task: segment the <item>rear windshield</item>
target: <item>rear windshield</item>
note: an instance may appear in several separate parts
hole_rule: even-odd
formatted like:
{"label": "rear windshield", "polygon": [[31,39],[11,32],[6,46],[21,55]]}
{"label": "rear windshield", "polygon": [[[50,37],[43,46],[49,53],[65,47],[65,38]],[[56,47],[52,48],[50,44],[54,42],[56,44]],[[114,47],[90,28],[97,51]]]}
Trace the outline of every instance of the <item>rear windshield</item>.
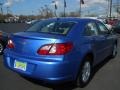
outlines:
{"label": "rear windshield", "polygon": [[26,31],[29,32],[35,32],[44,33],[57,34],[66,35],[76,23],[77,22],[69,22],[71,21],[67,22],[60,22],[54,21],[44,20],[46,21],[41,21],[35,24]]}

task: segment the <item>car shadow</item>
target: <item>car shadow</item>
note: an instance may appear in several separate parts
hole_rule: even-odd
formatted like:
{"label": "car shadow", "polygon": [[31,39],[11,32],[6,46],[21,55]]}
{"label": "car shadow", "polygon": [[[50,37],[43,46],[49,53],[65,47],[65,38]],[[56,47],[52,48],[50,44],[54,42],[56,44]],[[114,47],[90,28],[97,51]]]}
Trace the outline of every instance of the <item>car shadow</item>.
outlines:
{"label": "car shadow", "polygon": [[44,81],[42,81],[30,78],[26,77],[21,75],[23,78],[31,82],[36,85],[39,85],[44,87],[51,88],[53,90],[73,90],[73,89],[78,87],[72,82],[68,82],[60,84],[51,84]]}
{"label": "car shadow", "polygon": [[[44,87],[51,88],[53,90],[72,90],[76,88],[80,88],[76,85],[75,84],[74,82],[68,82],[61,84],[56,84],[52,85],[54,84],[49,84],[44,81],[41,81],[33,79],[26,77],[22,76],[22,77],[31,82],[34,84],[36,84]],[[108,63],[111,59],[109,56],[108,58],[107,58],[102,62],[94,67],[94,68],[91,79],[92,80],[94,76],[104,65]]]}
{"label": "car shadow", "polygon": [[105,65],[111,60],[113,59],[110,57],[108,57],[100,63],[95,66],[93,71],[92,78],[93,78],[96,73]]}

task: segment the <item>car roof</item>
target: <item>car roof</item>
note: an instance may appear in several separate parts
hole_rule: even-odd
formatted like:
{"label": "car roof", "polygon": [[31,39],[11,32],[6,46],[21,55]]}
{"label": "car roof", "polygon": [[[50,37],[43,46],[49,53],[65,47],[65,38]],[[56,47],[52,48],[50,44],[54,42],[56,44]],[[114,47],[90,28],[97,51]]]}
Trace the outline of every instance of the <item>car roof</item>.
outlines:
{"label": "car roof", "polygon": [[47,20],[53,20],[51,21],[58,20],[63,21],[67,21],[80,22],[84,22],[93,21],[97,21],[99,20],[88,18],[81,18],[77,17],[79,18],[75,17],[61,17],[57,18],[51,18]]}

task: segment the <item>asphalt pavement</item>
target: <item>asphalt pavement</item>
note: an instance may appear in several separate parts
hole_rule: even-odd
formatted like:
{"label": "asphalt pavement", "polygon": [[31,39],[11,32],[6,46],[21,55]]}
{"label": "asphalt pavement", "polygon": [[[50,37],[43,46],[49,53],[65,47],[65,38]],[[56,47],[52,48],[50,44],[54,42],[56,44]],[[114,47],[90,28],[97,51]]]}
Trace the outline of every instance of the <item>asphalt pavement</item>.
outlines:
{"label": "asphalt pavement", "polygon": [[[120,59],[120,45],[118,45],[118,54],[116,58],[112,59],[109,58],[96,67],[94,76],[93,77],[90,83],[84,88],[80,88],[75,86],[70,83],[68,83],[61,85],[50,85],[44,82],[40,82],[29,79],[24,78],[16,73],[6,68],[3,63],[3,59],[1,55],[0,58],[0,90],[120,90]],[[24,24],[0,24],[0,30],[7,31],[5,32],[11,33],[23,31],[27,28],[28,28],[28,25]]]}
{"label": "asphalt pavement", "polygon": [[22,31],[24,31],[31,25],[28,25],[24,23],[15,23],[17,24],[12,23],[8,23],[4,24],[6,23],[1,23],[0,26],[0,30],[1,30],[8,33],[14,33]]}

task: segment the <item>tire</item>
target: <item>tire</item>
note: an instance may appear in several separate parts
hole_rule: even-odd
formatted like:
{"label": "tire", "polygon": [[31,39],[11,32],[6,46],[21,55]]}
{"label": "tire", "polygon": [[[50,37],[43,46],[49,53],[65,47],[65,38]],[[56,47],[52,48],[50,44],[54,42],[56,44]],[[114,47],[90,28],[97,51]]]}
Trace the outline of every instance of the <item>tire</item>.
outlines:
{"label": "tire", "polygon": [[4,45],[1,41],[0,43],[0,55],[2,55],[4,50]]}
{"label": "tire", "polygon": [[92,74],[92,65],[91,58],[87,57],[86,56],[85,60],[81,65],[81,67],[79,73],[77,77],[77,86],[82,88],[86,86],[89,82],[91,80]]}
{"label": "tire", "polygon": [[111,56],[113,58],[115,58],[117,54],[117,44],[114,44]]}

